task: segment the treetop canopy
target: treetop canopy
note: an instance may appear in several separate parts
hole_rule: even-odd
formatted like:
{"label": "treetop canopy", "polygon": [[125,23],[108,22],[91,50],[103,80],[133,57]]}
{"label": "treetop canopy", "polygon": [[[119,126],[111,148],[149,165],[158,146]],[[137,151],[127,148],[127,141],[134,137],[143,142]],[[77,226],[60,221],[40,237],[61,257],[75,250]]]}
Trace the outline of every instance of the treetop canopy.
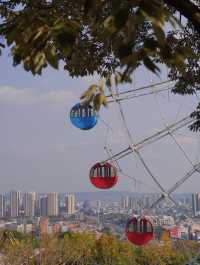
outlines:
{"label": "treetop canopy", "polygon": [[[13,65],[23,64],[24,70],[29,71],[34,75],[42,73],[43,69],[49,65],[56,69],[62,66],[72,77],[90,75],[97,73],[108,80],[112,74],[118,75],[118,82],[131,81],[131,75],[136,68],[142,65],[154,73],[159,74],[159,65],[164,64],[171,69],[169,77],[177,82],[173,92],[183,94],[193,94],[199,90],[200,68],[199,64],[200,50],[200,1],[193,1],[185,0],[181,1],[173,0],[99,0],[54,0],[50,1],[40,0],[21,0],[7,1],[0,1],[0,49],[2,53],[5,47],[9,47],[13,58]],[[96,86],[98,93],[97,107],[105,102],[103,95],[103,90]],[[186,18],[183,26],[178,18],[180,13]],[[199,109],[192,115],[200,116]],[[199,126],[193,128],[195,131]]]}

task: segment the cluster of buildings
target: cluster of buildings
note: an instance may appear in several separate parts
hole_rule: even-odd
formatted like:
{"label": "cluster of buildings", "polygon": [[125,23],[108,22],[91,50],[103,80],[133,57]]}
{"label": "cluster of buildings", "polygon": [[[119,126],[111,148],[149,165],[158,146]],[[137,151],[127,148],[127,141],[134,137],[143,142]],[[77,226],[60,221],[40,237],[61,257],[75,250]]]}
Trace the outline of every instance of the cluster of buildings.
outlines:
{"label": "cluster of buildings", "polygon": [[[139,212],[145,209],[149,209],[156,202],[157,202],[160,197],[160,194],[156,193],[157,194],[144,194],[135,196],[126,195],[128,196],[122,196],[121,199],[121,205],[120,203],[121,209],[128,211],[129,209],[130,211],[134,209],[135,212]],[[174,195],[174,199],[180,207],[180,210],[184,208],[185,206],[185,209],[190,209],[190,215],[195,217],[196,216],[200,216],[200,193],[193,193],[192,196],[189,194],[182,195],[182,196],[178,195]],[[159,212],[165,214],[167,210],[168,207],[171,212],[172,204],[171,206],[167,200],[162,200],[154,207],[150,210],[152,211],[155,210],[155,212]]]}
{"label": "cluster of buildings", "polygon": [[[54,192],[44,194],[40,194],[33,192],[26,192],[12,191],[4,195],[0,193],[0,229],[16,230],[21,232],[32,233],[36,235],[46,234],[70,231],[77,232],[88,231],[92,231],[97,234],[103,233],[108,231],[123,238],[124,234],[124,230],[127,221],[133,214],[140,216],[144,213],[150,213],[148,210],[153,203],[159,198],[160,194],[135,194],[123,195],[116,200],[106,200],[102,195],[102,198],[88,200],[80,199],[76,199],[75,194],[61,194]],[[191,239],[200,241],[200,192],[194,194],[178,195],[174,198],[179,206],[173,206],[164,201],[155,208],[148,216],[151,220],[158,238],[162,230],[169,232],[171,237],[182,239]]]}
{"label": "cluster of buildings", "polygon": [[122,196],[121,201],[121,208],[125,210],[129,210],[133,209],[137,211],[141,209],[146,209],[150,208],[153,203],[158,199],[160,195],[158,194],[152,194],[150,195],[144,195],[137,198],[138,197],[132,196]]}
{"label": "cluster of buildings", "polygon": [[[194,193],[181,196],[175,195],[174,199],[176,200],[178,206],[171,205],[164,201],[158,204],[155,208],[150,211],[152,215],[148,216],[152,223],[158,236],[163,231],[169,231],[170,237],[178,239],[188,239],[193,240],[200,241],[200,193]],[[149,194],[151,195],[135,196],[123,196],[121,199],[121,207],[122,211],[131,214],[136,214],[141,215],[145,209],[149,209],[154,202],[157,201],[160,195],[158,194]]]}
{"label": "cluster of buildings", "polygon": [[42,195],[38,194],[35,192],[27,192],[23,193],[19,191],[11,191],[7,196],[0,193],[0,218],[8,217],[12,218],[25,217],[36,217],[34,216],[50,217],[62,215],[67,214],[74,214],[76,209],[75,200],[75,194],[65,194],[65,202],[61,205],[59,198],[59,194],[56,192],[52,192]]}

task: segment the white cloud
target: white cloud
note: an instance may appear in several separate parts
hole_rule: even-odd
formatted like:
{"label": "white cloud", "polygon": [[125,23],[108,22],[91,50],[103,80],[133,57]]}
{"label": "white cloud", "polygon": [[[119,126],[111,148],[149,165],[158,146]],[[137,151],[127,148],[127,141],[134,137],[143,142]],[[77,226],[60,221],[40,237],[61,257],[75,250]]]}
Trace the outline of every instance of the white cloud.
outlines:
{"label": "white cloud", "polygon": [[65,104],[75,98],[75,96],[71,91],[63,90],[52,90],[45,93],[45,92],[39,94],[34,91],[34,89],[26,88],[19,89],[11,86],[4,86],[0,87],[0,102],[7,103],[25,105],[39,104],[42,103],[60,105]]}

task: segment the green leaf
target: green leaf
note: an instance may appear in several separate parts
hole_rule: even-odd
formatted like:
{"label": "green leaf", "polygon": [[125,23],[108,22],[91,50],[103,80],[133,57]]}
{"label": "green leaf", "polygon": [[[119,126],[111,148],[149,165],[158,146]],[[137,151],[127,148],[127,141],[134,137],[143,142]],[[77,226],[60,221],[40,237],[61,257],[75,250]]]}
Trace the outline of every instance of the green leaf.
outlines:
{"label": "green leaf", "polygon": [[24,68],[26,71],[30,71],[31,67],[31,59],[32,58],[28,57],[24,60]]}
{"label": "green leaf", "polygon": [[80,99],[85,99],[91,97],[92,93],[91,92],[87,90],[88,91],[86,91],[81,95]]}
{"label": "green leaf", "polygon": [[105,95],[101,93],[99,93],[96,95],[95,96],[93,101],[95,110],[99,111],[102,104],[106,104]]}
{"label": "green leaf", "polygon": [[8,46],[10,46],[15,40],[18,34],[19,34],[17,26],[16,28],[13,28],[6,36],[6,38]]}
{"label": "green leaf", "polygon": [[128,8],[123,8],[125,9],[120,9],[116,15],[115,16],[114,22],[117,28],[119,29],[123,27],[127,21],[129,16],[130,9]]}
{"label": "green leaf", "polygon": [[151,71],[154,73],[156,73],[160,72],[160,70],[157,66],[149,57],[145,57],[143,61],[144,65]]}
{"label": "green leaf", "polygon": [[96,84],[92,84],[94,85],[91,85],[88,89],[91,93],[95,93],[98,86]]}
{"label": "green leaf", "polygon": [[58,63],[58,59],[55,48],[56,47],[50,46],[46,48],[45,51],[46,58],[48,62],[53,68],[58,69],[59,64]]}
{"label": "green leaf", "polygon": [[33,40],[34,41],[36,41],[41,38],[44,33],[47,32],[48,28],[47,30],[46,24],[45,26],[39,28],[36,34],[34,35]]}
{"label": "green leaf", "polygon": [[91,101],[93,97],[96,92],[98,86],[94,84],[92,85],[81,95],[80,99],[85,99],[87,101]]}
{"label": "green leaf", "polygon": [[158,46],[159,46],[157,41],[153,38],[147,38],[144,42],[144,47],[147,51],[151,51],[156,50]]}
{"label": "green leaf", "polygon": [[153,23],[153,27],[155,35],[158,41],[161,45],[164,45],[166,42],[166,38],[164,30],[163,31],[162,27],[158,26],[154,24]]}
{"label": "green leaf", "polygon": [[108,30],[109,32],[113,33],[117,31],[117,29],[115,25],[115,20],[114,16],[109,16],[104,20],[103,24],[104,28]]}
{"label": "green leaf", "polygon": [[32,70],[32,71],[35,75],[37,72],[37,74],[41,74],[41,71],[44,65],[45,65],[45,61],[46,57],[44,53],[42,52],[38,52],[34,58],[32,58],[34,63]]}
{"label": "green leaf", "polygon": [[107,97],[105,95],[104,98],[102,102],[102,103],[104,106],[105,107],[109,106],[108,105]]}

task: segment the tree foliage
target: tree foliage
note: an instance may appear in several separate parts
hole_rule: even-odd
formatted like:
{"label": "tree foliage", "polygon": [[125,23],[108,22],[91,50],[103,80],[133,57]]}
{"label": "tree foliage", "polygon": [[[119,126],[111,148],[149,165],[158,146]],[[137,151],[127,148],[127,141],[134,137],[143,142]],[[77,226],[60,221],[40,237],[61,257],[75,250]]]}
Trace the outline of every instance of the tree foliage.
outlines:
{"label": "tree foliage", "polygon": [[177,22],[176,19],[168,9],[164,2],[156,0],[150,1],[146,0],[120,1],[115,0],[105,1],[96,0],[96,1],[87,0],[71,1],[45,1],[6,1],[2,3],[0,11],[3,21],[0,27],[0,32],[6,44],[11,47],[14,66],[22,62],[26,71],[30,71],[34,74],[41,74],[43,68],[45,68],[48,64],[57,69],[60,61],[64,62],[64,68],[73,76],[82,76],[96,72],[104,76],[119,67],[125,67],[125,72],[127,75],[132,73],[137,66],[142,63],[149,69],[154,72],[160,70],[154,61],[159,58],[168,65],[175,66],[181,71],[183,71],[184,59],[190,55],[189,47],[180,47],[172,49],[170,43],[175,43],[179,40],[173,35],[169,39],[165,32],[164,27],[168,21],[173,27]]}
{"label": "tree foliage", "polygon": [[29,237],[24,236],[24,239],[19,240],[18,245],[13,245],[6,243],[2,252],[4,265],[19,265],[23,264],[30,265],[34,264],[51,265],[92,265],[96,264],[103,265],[182,265],[188,260],[192,258],[197,252],[199,248],[199,244],[191,241],[183,241],[172,244],[168,242],[161,244],[155,242],[144,247],[136,247],[125,241],[120,241],[113,236],[103,234],[98,240],[94,234],[83,232],[85,233],[68,233],[61,237],[54,235],[48,235],[41,238],[39,246],[35,247]]}
{"label": "tree foliage", "polygon": [[[142,65],[154,73],[160,73],[159,63],[165,64],[171,69],[169,77],[177,82],[173,93],[186,94],[196,93],[199,89],[200,27],[200,4],[198,0],[193,1],[187,0],[181,1],[161,0],[79,0],[75,1],[71,0],[18,0],[10,1],[0,1],[0,48],[2,52],[5,47],[9,47],[13,58],[13,65],[22,64],[25,70],[37,74],[42,74],[43,69],[49,65],[56,69],[62,67],[72,76],[84,76],[96,73],[109,80],[111,74],[115,75],[121,82],[130,80],[131,75],[136,68]],[[93,101],[97,111],[102,104],[107,105],[103,90],[98,87],[95,93],[89,93],[85,96]],[[191,128],[194,132],[200,128],[199,107],[193,114],[197,121]],[[186,18],[183,24],[177,19],[180,11]]]}
{"label": "tree foliage", "polygon": [[[182,47],[186,47],[190,46],[195,56],[193,58],[189,58],[187,61],[185,70],[185,74],[183,75],[175,68],[171,68],[169,75],[171,79],[176,81],[175,88],[174,86],[173,92],[179,94],[183,95],[187,95],[196,94],[197,98],[200,90],[200,35],[194,27],[190,21],[188,22],[187,22],[185,26],[181,32],[172,32],[172,34],[179,34],[180,36],[178,41],[176,45],[179,47],[182,46]],[[191,128],[194,132],[200,130],[200,103],[197,107],[196,111],[195,111],[190,115],[195,118],[196,118],[196,122],[192,124]],[[199,3],[198,1],[199,5],[200,7],[200,1]]]}

